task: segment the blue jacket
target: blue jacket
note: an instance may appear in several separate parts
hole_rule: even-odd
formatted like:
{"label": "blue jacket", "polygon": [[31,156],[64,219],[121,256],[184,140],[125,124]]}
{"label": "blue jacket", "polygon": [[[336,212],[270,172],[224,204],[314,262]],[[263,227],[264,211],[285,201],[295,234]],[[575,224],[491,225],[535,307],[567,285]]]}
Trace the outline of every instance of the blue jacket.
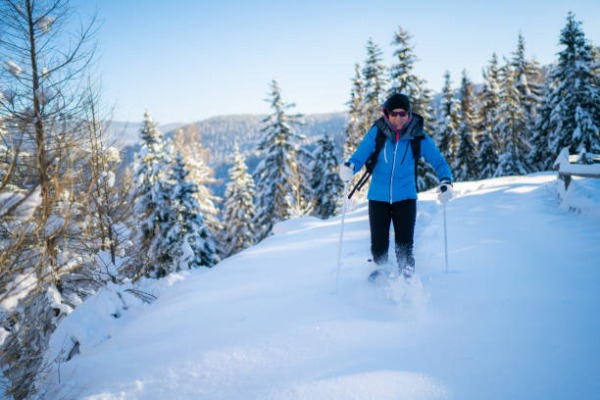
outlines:
{"label": "blue jacket", "polygon": [[[439,180],[451,182],[453,178],[450,167],[430,136],[423,131],[423,118],[419,115],[413,113],[409,122],[407,122],[400,132],[400,138],[396,142],[396,131],[386,118],[379,125],[388,128],[382,130],[386,137],[385,144],[380,153],[371,177],[371,181],[367,199],[392,203],[409,199],[417,199],[417,193],[415,181],[415,165],[410,142],[414,137],[422,137],[421,142],[420,154],[434,169]],[[375,124],[367,133],[355,152],[348,161],[353,164],[355,173],[362,168],[375,149],[378,128]]]}

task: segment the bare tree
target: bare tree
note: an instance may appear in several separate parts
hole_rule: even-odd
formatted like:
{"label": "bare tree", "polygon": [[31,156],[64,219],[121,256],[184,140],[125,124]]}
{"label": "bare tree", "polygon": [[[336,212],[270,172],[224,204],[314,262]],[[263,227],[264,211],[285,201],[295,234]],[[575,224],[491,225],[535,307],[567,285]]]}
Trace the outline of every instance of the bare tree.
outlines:
{"label": "bare tree", "polygon": [[44,263],[53,269],[57,269],[57,236],[61,233],[59,227],[51,228],[49,223],[64,181],[62,177],[68,167],[69,152],[78,142],[82,134],[76,123],[81,120],[81,100],[79,79],[88,66],[94,54],[94,49],[91,43],[95,25],[94,20],[75,37],[67,36],[64,29],[70,21],[70,14],[67,2],[63,0],[38,1],[28,0],[0,0],[0,16],[3,22],[2,34],[0,38],[0,56],[7,67],[0,73],[6,94],[0,99],[0,117],[4,117],[9,131],[22,146],[28,157],[22,157],[22,164],[31,171],[26,186],[40,186],[41,206],[39,210],[40,225],[46,225],[46,229],[41,230],[45,262],[39,262],[38,276],[47,276]]}
{"label": "bare tree", "polygon": [[[82,148],[88,144],[84,122],[83,103],[84,73],[88,71],[95,52],[93,40],[96,25],[95,17],[76,34],[70,32],[72,14],[66,0],[0,0],[0,83],[0,121],[4,121],[4,129],[0,134],[0,159],[8,168],[2,178],[1,194],[14,200],[0,208],[0,229],[12,231],[10,236],[1,239],[0,272],[9,274],[11,266],[18,265],[20,269],[14,276],[5,276],[8,290],[21,286],[13,280],[20,276],[30,284],[24,292],[16,309],[1,322],[11,333],[2,345],[1,359],[4,373],[10,380],[9,394],[18,399],[30,396],[35,390],[33,378],[39,371],[50,333],[71,307],[64,301],[61,277],[75,266],[64,248],[80,228],[73,228],[79,213],[74,199],[80,191],[79,156]],[[25,211],[26,206],[33,207],[31,214]]]}
{"label": "bare tree", "polygon": [[[93,216],[93,222],[87,226],[89,232],[85,235],[86,241],[91,247],[90,251],[95,254],[99,251],[106,252],[109,256],[109,262],[113,267],[117,265],[117,260],[127,245],[129,234],[125,223],[131,215],[132,208],[128,201],[131,185],[131,174],[124,174],[117,180],[116,176],[122,166],[120,152],[117,148],[109,144],[108,130],[110,126],[109,120],[102,116],[109,113],[104,113],[101,108],[100,90],[96,89],[90,83],[85,104],[86,122],[86,129],[89,136],[88,166],[89,176],[84,180],[89,182],[89,190],[84,193],[88,210],[85,214]],[[113,282],[117,277],[111,272],[105,271]]]}

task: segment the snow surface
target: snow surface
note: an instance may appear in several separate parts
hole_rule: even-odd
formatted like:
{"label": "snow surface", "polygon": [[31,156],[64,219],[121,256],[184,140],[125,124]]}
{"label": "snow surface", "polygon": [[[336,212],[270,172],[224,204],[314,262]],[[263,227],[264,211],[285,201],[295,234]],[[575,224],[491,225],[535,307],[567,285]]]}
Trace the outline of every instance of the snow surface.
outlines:
{"label": "snow surface", "polygon": [[566,196],[554,172],[455,184],[455,197],[446,207],[449,267],[447,272],[444,263],[443,206],[436,203],[434,191],[420,194],[416,235],[417,277],[410,286],[400,282],[377,285],[368,282],[369,233],[366,204],[353,205],[346,214],[338,289],[335,294],[341,216],[325,221],[312,218],[298,218],[276,225],[275,234],[256,246],[226,260],[211,270],[201,269],[146,283],[145,290],[158,298],[148,305],[118,286],[107,288],[78,307],[59,327],[53,336],[48,359],[63,357],[79,341],[79,354],[55,364],[44,382],[43,390],[50,399],[263,399],[267,400],[326,399],[588,399],[600,397],[600,213],[600,179],[575,179],[570,187],[576,194]]}

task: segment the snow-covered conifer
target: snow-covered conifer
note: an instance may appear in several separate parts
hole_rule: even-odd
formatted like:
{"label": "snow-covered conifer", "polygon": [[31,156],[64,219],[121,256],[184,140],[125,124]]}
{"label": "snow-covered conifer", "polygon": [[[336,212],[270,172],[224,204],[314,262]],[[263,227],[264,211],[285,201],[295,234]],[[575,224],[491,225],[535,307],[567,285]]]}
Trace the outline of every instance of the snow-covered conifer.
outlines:
{"label": "snow-covered conifer", "polygon": [[455,180],[461,180],[463,181],[470,180],[478,176],[476,161],[476,155],[477,151],[476,147],[475,138],[477,134],[476,129],[475,103],[474,98],[473,85],[464,69],[463,71],[460,90],[460,101],[461,117],[458,129],[458,142],[456,156],[452,168]]}
{"label": "snow-covered conifer", "polygon": [[479,139],[478,142],[478,152],[476,160],[477,167],[476,168],[479,172],[478,178],[483,179],[493,177],[498,166],[498,159],[500,147],[499,140],[499,133],[498,129],[500,121],[500,75],[497,56],[494,52],[488,66],[483,71],[484,82],[483,88],[479,97],[478,122]]}
{"label": "snow-covered conifer", "polygon": [[501,87],[501,94],[500,111],[501,121],[498,127],[500,142],[499,163],[494,176],[521,175],[527,174],[529,170],[527,162],[527,157],[530,151],[530,147],[528,139],[524,135],[527,128],[527,118],[520,102],[520,95],[514,82],[515,77],[513,69],[510,65],[506,65],[502,70],[503,76]]}
{"label": "snow-covered conifer", "polygon": [[563,50],[559,52],[559,60],[552,73],[552,90],[547,94],[548,98],[546,102],[551,111],[549,122],[547,126],[550,150],[556,156],[562,148],[568,147],[572,153],[581,151],[600,152],[600,95],[600,78],[594,74],[594,56],[592,48],[581,27],[581,22],[575,20],[575,15],[569,11],[566,25],[561,32],[560,44],[564,46]]}
{"label": "snow-covered conifer", "polygon": [[226,187],[223,214],[223,221],[224,233],[222,237],[223,247],[223,253],[226,257],[232,255],[254,244],[256,233],[256,229],[254,225],[255,211],[255,206],[254,202],[255,194],[255,186],[252,177],[249,173],[244,157],[236,146],[234,151],[233,164],[229,170],[229,182]]}
{"label": "snow-covered conifer", "polygon": [[300,176],[297,158],[299,149],[304,139],[302,135],[296,131],[295,127],[300,124],[301,115],[290,115],[285,112],[295,105],[286,103],[282,100],[279,86],[276,81],[271,81],[271,87],[270,100],[273,113],[263,120],[264,126],[262,130],[264,136],[258,147],[260,161],[254,173],[257,189],[256,225],[258,230],[257,239],[260,240],[267,236],[276,222],[282,221],[299,214],[302,203],[300,187]]}
{"label": "snow-covered conifer", "polygon": [[528,60],[525,55],[525,38],[519,33],[517,48],[513,54],[513,58],[509,61],[514,73],[514,84],[520,96],[520,103],[526,118],[527,124],[526,126],[527,130],[524,134],[530,140],[537,115],[537,110],[540,105],[544,89],[544,75],[542,70],[536,62]]}
{"label": "snow-covered conifer", "polygon": [[172,223],[172,217],[170,213],[168,171],[171,162],[163,140],[163,135],[146,110],[144,117],[144,122],[140,132],[141,148],[136,157],[134,171],[135,186],[132,195],[135,222],[134,243],[138,250],[135,268],[133,276],[145,276],[157,278],[166,274],[163,264],[167,264],[171,262],[169,254],[164,251],[161,233],[165,232],[165,224]]}
{"label": "snow-covered conifer", "polygon": [[189,173],[186,169],[185,161],[181,155],[177,153],[170,177],[171,185],[170,196],[170,207],[173,211],[174,216],[173,221],[166,233],[164,240],[169,246],[168,252],[173,259],[168,272],[176,271],[201,267],[213,267],[218,261],[213,239],[204,221],[199,204],[195,197],[198,187],[196,183],[188,180]]}
{"label": "snow-covered conifer", "polygon": [[211,187],[217,183],[217,179],[214,176],[214,171],[210,166],[210,154],[208,149],[203,145],[201,133],[195,125],[191,125],[185,130],[179,129],[175,132],[174,139],[174,146],[177,152],[183,156],[189,176],[188,179],[197,185],[197,190],[194,195],[198,202],[203,219],[211,235],[218,242],[217,238],[222,231],[223,227],[219,218],[219,212],[217,205],[221,203],[222,199],[215,195]]}
{"label": "snow-covered conifer", "polygon": [[340,202],[340,196],[343,185],[338,173],[339,162],[336,153],[335,145],[329,136],[326,134],[316,142],[316,148],[314,152],[312,167],[312,178],[310,184],[312,188],[314,207],[313,214],[324,219],[331,217],[335,214]]}
{"label": "snow-covered conifer", "polygon": [[554,90],[549,77],[541,104],[537,111],[537,116],[531,141],[532,148],[528,156],[528,162],[533,171],[541,171],[550,170],[556,158],[551,146],[550,141],[552,107],[550,93]]}
{"label": "snow-covered conifer", "polygon": [[[392,45],[396,47],[394,54],[396,61],[390,69],[390,80],[391,84],[387,92],[388,96],[397,93],[402,93],[407,95],[411,100],[411,106],[412,110],[424,117],[426,124],[432,122],[432,97],[431,92],[426,86],[426,81],[418,77],[415,72],[415,63],[419,60],[414,53],[414,48],[411,44],[411,37],[407,31],[400,27],[398,31],[394,36]],[[426,126],[426,130],[432,132],[433,130]]]}
{"label": "snow-covered conifer", "polygon": [[360,64],[355,64],[355,75],[352,82],[352,87],[350,96],[350,100],[348,104],[349,108],[349,120],[345,132],[346,136],[344,148],[344,158],[347,159],[354,153],[362,139],[365,132],[363,131],[364,127],[363,118],[364,120],[364,101],[365,89],[361,71]]}
{"label": "snow-covered conifer", "polygon": [[387,68],[382,62],[382,52],[378,45],[370,38],[367,44],[367,57],[362,71],[362,75],[364,84],[363,127],[363,135],[368,130],[381,115],[381,105],[385,97],[387,82],[386,72]]}
{"label": "snow-covered conifer", "polygon": [[450,72],[447,71],[444,76],[444,85],[442,91],[442,97],[436,125],[436,138],[441,151],[450,165],[455,165],[454,161],[458,144],[458,130],[460,123],[460,107],[459,102],[455,97],[454,88],[453,90]]}

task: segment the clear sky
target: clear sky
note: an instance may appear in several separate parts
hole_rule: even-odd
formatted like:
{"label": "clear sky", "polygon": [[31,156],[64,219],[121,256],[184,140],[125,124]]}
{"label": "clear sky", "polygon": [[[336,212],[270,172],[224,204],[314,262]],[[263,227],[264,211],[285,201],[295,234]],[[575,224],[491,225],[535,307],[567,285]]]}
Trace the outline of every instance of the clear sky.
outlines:
{"label": "clear sky", "polygon": [[415,72],[435,91],[441,90],[444,72],[449,70],[456,87],[464,68],[473,81],[480,83],[482,71],[495,51],[500,57],[509,57],[516,48],[519,32],[526,41],[526,56],[544,64],[554,61],[560,48],[558,41],[569,10],[574,12],[589,40],[600,46],[600,0],[505,0],[493,3],[479,0],[415,0],[408,2],[384,0],[301,0],[292,2],[279,0],[75,0],[70,3],[84,21],[96,9],[102,23],[98,33],[99,51],[96,66],[102,77],[105,101],[115,105],[115,120],[140,121],[146,108],[159,123],[192,122],[216,115],[270,112],[268,101],[269,83],[275,78],[279,83],[284,101],[297,104],[293,112],[314,113],[346,110],[356,63],[363,64],[366,57],[366,44],[370,37],[383,51],[385,65],[392,65],[393,59],[391,41],[400,26],[410,33],[418,61]]}

